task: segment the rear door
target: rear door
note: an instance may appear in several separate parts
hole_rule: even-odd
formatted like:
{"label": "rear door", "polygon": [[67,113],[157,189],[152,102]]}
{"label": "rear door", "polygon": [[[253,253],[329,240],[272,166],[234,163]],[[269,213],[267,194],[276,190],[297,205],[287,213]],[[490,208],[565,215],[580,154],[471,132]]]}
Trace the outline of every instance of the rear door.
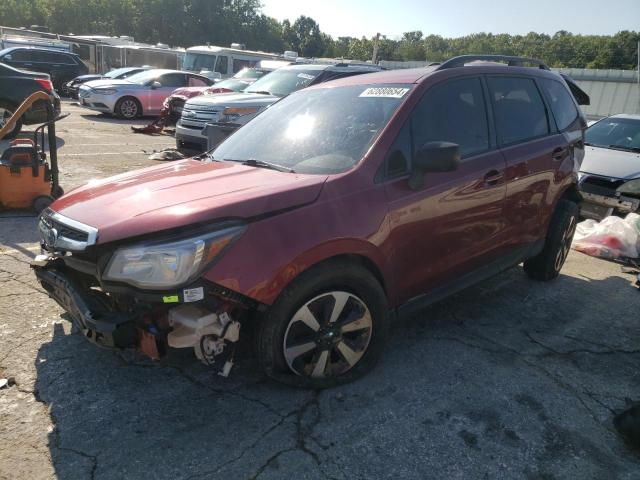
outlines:
{"label": "rear door", "polygon": [[548,193],[554,178],[558,163],[564,159],[567,153],[567,143],[552,122],[550,113],[534,78],[523,76],[489,75],[487,81],[496,126],[497,140],[506,161],[506,188],[505,211],[507,226],[507,238],[511,247],[517,248],[532,244],[536,241],[544,238],[548,216]]}
{"label": "rear door", "polygon": [[[389,203],[390,243],[393,247],[392,260],[395,270],[394,280],[398,285],[402,302],[423,293],[435,290],[485,265],[491,264],[498,256],[504,241],[504,224],[503,207],[505,192],[503,156],[492,141],[482,80],[478,77],[465,77],[451,80],[433,86],[426,92],[412,113],[388,154],[385,188]],[[457,171],[425,174],[423,188],[414,191],[409,187],[407,174],[410,170],[411,155],[428,141],[449,141],[459,145],[463,157]]]}

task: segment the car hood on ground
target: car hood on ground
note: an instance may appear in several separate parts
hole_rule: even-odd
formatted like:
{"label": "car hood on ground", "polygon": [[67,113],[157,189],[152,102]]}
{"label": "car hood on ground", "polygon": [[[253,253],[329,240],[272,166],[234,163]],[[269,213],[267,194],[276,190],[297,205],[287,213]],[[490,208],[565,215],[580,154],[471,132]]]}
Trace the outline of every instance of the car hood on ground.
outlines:
{"label": "car hood on ground", "polygon": [[98,243],[102,244],[127,238],[150,234],[155,232],[224,219],[238,218],[245,219],[310,203],[317,198],[327,177],[322,175],[303,175],[247,166],[238,163],[226,162],[205,163],[191,159],[131,172],[92,182],[65,195],[53,203],[51,208],[63,215],[98,229]]}
{"label": "car hood on ground", "polygon": [[628,180],[640,177],[640,153],[597,147],[587,146],[585,150],[585,156],[580,169],[581,173],[588,173],[596,175]]}
{"label": "car hood on ground", "polygon": [[264,106],[272,104],[281,99],[280,97],[263,94],[241,93],[235,94],[214,95],[208,96],[206,95],[193,98],[188,101],[186,106],[206,106],[217,105],[222,106],[251,105]]}
{"label": "car hood on ground", "polygon": [[100,80],[93,80],[85,83],[84,85],[93,88],[99,87],[100,88],[112,87],[116,88],[120,86],[126,86],[130,88],[140,88],[144,86],[142,85],[130,82],[126,80],[110,79],[102,79]]}

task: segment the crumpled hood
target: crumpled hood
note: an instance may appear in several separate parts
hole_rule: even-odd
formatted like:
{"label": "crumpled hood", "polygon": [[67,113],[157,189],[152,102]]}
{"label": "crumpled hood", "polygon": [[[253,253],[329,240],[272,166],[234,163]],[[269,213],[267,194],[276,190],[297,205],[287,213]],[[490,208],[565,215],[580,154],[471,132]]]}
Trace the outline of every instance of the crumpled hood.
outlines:
{"label": "crumpled hood", "polygon": [[640,153],[631,152],[598,147],[586,146],[585,155],[580,170],[583,173],[591,173],[591,174],[628,180],[640,177]]}
{"label": "crumpled hood", "polygon": [[84,85],[93,88],[100,87],[98,88],[112,87],[116,88],[120,86],[137,87],[142,87],[142,85],[138,84],[122,79],[123,80],[115,79],[102,79],[100,80],[93,80],[85,83]]}
{"label": "crumpled hood", "polygon": [[91,182],[63,196],[51,205],[51,209],[67,217],[98,229],[98,244],[204,222],[214,222],[219,219],[248,218],[313,202],[318,196],[327,177],[320,175],[306,175],[289,173],[225,162],[205,163],[192,159],[143,169]]}
{"label": "crumpled hood", "polygon": [[212,86],[206,86],[204,87],[182,87],[175,90],[171,93],[170,98],[177,98],[188,99],[196,96],[205,95],[217,94],[222,93],[229,93],[234,92],[229,89]]}
{"label": "crumpled hood", "polygon": [[237,94],[211,95],[200,96],[189,100],[186,106],[198,106],[202,105],[207,106],[215,105],[222,106],[235,106],[254,105],[261,106],[270,105],[281,99],[280,97],[263,94],[239,93]]}

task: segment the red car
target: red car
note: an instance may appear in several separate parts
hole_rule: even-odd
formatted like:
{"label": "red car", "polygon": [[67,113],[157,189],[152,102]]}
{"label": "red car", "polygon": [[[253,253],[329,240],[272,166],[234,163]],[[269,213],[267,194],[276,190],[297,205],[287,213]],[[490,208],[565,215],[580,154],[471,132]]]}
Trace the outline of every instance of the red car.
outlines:
{"label": "red car", "polygon": [[33,262],[34,271],[47,292],[63,306],[86,337],[98,344],[118,348],[134,347],[157,359],[171,347],[191,347],[203,362],[220,366],[222,375],[229,372],[241,330],[252,330],[258,361],[268,376],[291,384],[320,388],[350,381],[369,371],[380,358],[392,314],[424,306],[523,262],[526,274],[539,281],[557,277],[569,250],[578,215],[577,173],[584,153],[583,132],[587,124],[573,95],[581,91],[538,61],[516,57],[466,56],[421,69],[389,71],[349,77],[298,91],[269,108],[205,156],[119,175],[79,188],[57,200],[40,218],[39,227],[45,253]]}

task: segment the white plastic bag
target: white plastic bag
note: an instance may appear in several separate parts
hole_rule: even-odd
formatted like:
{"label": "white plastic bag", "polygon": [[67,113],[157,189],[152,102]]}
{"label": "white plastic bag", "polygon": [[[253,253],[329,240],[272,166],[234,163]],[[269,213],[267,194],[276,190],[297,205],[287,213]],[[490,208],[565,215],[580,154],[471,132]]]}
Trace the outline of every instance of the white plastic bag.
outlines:
{"label": "white plastic bag", "polygon": [[592,256],[613,259],[624,257],[637,258],[640,238],[640,215],[630,212],[624,219],[616,216],[609,216],[598,222],[591,219],[580,222],[577,226],[572,245],[575,250]]}

